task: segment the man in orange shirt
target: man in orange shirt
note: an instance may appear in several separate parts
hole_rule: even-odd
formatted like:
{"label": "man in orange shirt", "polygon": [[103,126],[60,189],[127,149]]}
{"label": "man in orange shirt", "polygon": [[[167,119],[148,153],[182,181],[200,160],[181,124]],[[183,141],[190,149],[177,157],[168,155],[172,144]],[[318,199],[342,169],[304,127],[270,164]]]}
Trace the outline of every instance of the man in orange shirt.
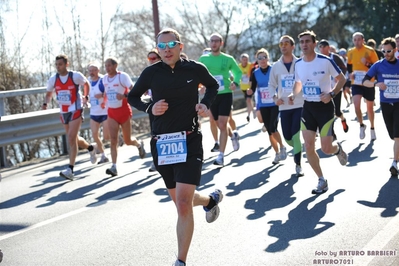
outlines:
{"label": "man in orange shirt", "polygon": [[372,141],[376,139],[376,136],[374,128],[374,110],[375,88],[367,88],[362,85],[362,81],[366,73],[373,64],[378,61],[378,57],[374,49],[364,44],[364,35],[360,32],[355,32],[353,35],[353,42],[355,47],[348,50],[347,57],[348,57],[347,68],[352,84],[352,89],[353,101],[358,122],[360,123],[360,133],[359,135],[360,139],[364,139],[365,135],[366,125],[363,124],[363,115],[360,107],[361,103],[361,98],[364,97],[366,101],[367,109],[367,114],[370,121],[370,135]]}

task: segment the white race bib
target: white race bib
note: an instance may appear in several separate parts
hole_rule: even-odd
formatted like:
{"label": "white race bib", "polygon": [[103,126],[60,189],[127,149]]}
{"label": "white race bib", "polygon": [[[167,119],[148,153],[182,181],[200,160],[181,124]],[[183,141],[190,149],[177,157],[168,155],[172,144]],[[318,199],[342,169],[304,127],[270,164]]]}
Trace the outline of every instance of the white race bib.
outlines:
{"label": "white race bib", "polygon": [[71,94],[69,90],[61,90],[63,91],[59,91],[57,97],[58,103],[61,105],[71,105]]}
{"label": "white race bib", "polygon": [[394,99],[398,99],[399,97],[399,80],[386,79],[385,78],[384,83],[387,87],[383,94],[385,98]]}
{"label": "white race bib", "polygon": [[364,71],[355,71],[353,72],[354,74],[354,84],[357,85],[362,85],[362,82],[366,74],[366,72]]}
{"label": "white race bib", "polygon": [[223,76],[221,75],[215,75],[214,77],[217,81],[219,85],[218,91],[223,91],[225,89],[224,84]]}
{"label": "white race bib", "polygon": [[180,163],[186,162],[187,155],[186,132],[178,132],[159,135],[157,136],[158,138],[156,145],[157,150],[158,154],[158,165],[164,165]]}
{"label": "white race bib", "polygon": [[283,95],[281,96],[285,97],[291,94],[292,92],[295,80],[294,79],[294,74],[282,74],[281,77],[281,86]]}
{"label": "white race bib", "polygon": [[108,107],[113,108],[120,108],[122,105],[122,100],[118,100],[117,97],[117,91],[115,89],[109,88],[106,92],[107,97],[108,101]]}
{"label": "white race bib", "polygon": [[303,91],[304,99],[308,101],[313,101],[318,102],[320,101],[321,89],[319,85],[319,81],[306,81],[303,85]]}
{"label": "white race bib", "polygon": [[248,75],[244,74],[243,74],[241,78],[241,83],[243,84],[247,84],[245,85],[249,84],[249,79]]}
{"label": "white race bib", "polygon": [[259,88],[258,88],[260,95],[260,100],[262,104],[266,104],[273,103],[273,99],[274,93],[268,88],[270,87],[261,87]]}

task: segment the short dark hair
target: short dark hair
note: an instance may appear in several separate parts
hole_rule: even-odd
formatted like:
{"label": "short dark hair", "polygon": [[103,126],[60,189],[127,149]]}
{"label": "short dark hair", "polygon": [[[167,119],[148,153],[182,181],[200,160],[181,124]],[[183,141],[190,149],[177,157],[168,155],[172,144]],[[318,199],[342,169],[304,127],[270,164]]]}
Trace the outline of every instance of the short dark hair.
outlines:
{"label": "short dark hair", "polygon": [[373,39],[368,39],[367,41],[367,45],[370,46],[376,47],[376,41]]}
{"label": "short dark hair", "polygon": [[113,64],[111,65],[118,65],[118,60],[114,57],[110,57],[106,59],[105,62],[109,61]]}
{"label": "short dark hair", "polygon": [[284,35],[280,37],[280,40],[284,38],[288,38],[290,41],[291,45],[295,45],[295,41],[294,40],[291,36],[287,35]]}
{"label": "short dark hair", "polygon": [[156,55],[158,59],[162,59],[161,58],[156,48],[151,49],[148,53],[147,56],[147,57],[151,55],[149,54],[155,54]]}
{"label": "short dark hair", "polygon": [[299,39],[304,36],[309,35],[312,37],[313,43],[317,42],[316,41],[316,35],[313,31],[309,30],[307,30],[303,32],[298,35],[298,39]]}
{"label": "short dark hair", "polygon": [[63,60],[66,65],[68,63],[68,59],[67,55],[63,54],[58,55],[56,57],[56,61],[59,60]]}
{"label": "short dark hair", "polygon": [[396,42],[394,38],[390,37],[383,39],[381,43],[383,45],[390,45],[394,48],[396,48]]}
{"label": "short dark hair", "polygon": [[157,34],[156,38],[158,39],[159,36],[163,34],[170,34],[170,33],[174,35],[177,41],[181,42],[181,38],[179,33],[174,29],[170,28],[167,28],[162,30]]}

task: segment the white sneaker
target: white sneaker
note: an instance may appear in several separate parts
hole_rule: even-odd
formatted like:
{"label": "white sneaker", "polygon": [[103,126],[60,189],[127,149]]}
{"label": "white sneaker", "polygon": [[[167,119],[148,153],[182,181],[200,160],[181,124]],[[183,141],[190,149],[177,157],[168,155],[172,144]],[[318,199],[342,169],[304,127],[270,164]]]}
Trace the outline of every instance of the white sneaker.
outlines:
{"label": "white sneaker", "polygon": [[224,160],[223,156],[221,156],[219,155],[216,159],[213,164],[216,165],[223,166],[224,164]]}
{"label": "white sneaker", "polygon": [[262,129],[261,127],[261,132],[265,133],[267,130],[265,126],[263,125]]}
{"label": "white sneaker", "polygon": [[97,161],[97,157],[96,153],[97,145],[95,144],[93,145],[91,146],[93,146],[93,150],[91,151],[89,151],[90,156],[90,160],[92,164],[95,164]]}
{"label": "white sneaker", "polygon": [[240,139],[234,136],[231,138],[233,149],[234,151],[238,151],[240,147],[239,140]]}
{"label": "white sneaker", "polygon": [[328,184],[326,179],[319,179],[318,185],[317,185],[316,189],[314,189],[312,190],[312,194],[321,194],[325,193],[328,189]]}
{"label": "white sneaker", "polygon": [[365,131],[367,127],[366,125],[362,125],[364,126],[360,126],[360,134],[359,135],[360,139],[364,139],[366,134],[365,135]]}
{"label": "white sneaker", "polygon": [[71,169],[72,168],[67,167],[67,168],[63,170],[58,174],[62,177],[66,179],[73,180],[74,180],[74,175]]}
{"label": "white sneaker", "polygon": [[300,165],[296,165],[295,168],[297,177],[305,176],[304,175],[304,174]]}
{"label": "white sneaker", "polygon": [[280,158],[279,153],[276,153],[276,155],[272,163],[273,164],[278,164],[280,160]]}
{"label": "white sneaker", "polygon": [[105,156],[102,156],[98,163],[96,164],[101,164],[109,162],[109,158]]}
{"label": "white sneaker", "polygon": [[395,162],[393,162],[390,168],[391,175],[394,176],[398,176],[399,171],[398,170],[397,163]]}
{"label": "white sneaker", "polygon": [[111,175],[113,177],[118,175],[117,169],[116,166],[112,165],[111,168],[107,169],[106,170],[106,174]]}
{"label": "white sneaker", "polygon": [[177,261],[171,266],[186,266],[186,264],[182,262],[178,261],[180,260],[175,260]]}
{"label": "white sneaker", "polygon": [[286,147],[282,147],[280,150],[279,156],[280,160],[285,160],[287,158],[287,154]]}
{"label": "white sneaker", "polygon": [[215,189],[215,191],[211,193],[210,194],[209,196],[214,200],[216,204],[212,209],[208,209],[205,207],[203,207],[206,212],[206,221],[209,223],[211,223],[215,221],[218,217],[220,213],[220,209],[218,205],[222,200],[223,198],[223,194],[220,189]]}
{"label": "white sneaker", "polygon": [[376,140],[376,136],[375,131],[374,129],[370,129],[370,131],[371,141],[372,141]]}

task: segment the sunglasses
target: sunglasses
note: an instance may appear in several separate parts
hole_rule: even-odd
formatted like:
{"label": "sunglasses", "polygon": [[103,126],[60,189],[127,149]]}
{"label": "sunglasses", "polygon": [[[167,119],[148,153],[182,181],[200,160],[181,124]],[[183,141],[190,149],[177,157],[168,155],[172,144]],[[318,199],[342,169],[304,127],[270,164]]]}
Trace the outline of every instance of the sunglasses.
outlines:
{"label": "sunglasses", "polygon": [[258,59],[256,60],[264,60],[269,58],[266,56],[261,56],[256,58]]}
{"label": "sunglasses", "polygon": [[171,49],[175,47],[177,44],[181,44],[181,42],[177,41],[170,41],[168,42],[161,42],[157,44],[157,46],[158,48],[163,50],[166,49],[166,45],[167,46]]}
{"label": "sunglasses", "polygon": [[279,45],[279,47],[285,47],[289,45],[291,43],[289,42],[280,42]]}
{"label": "sunglasses", "polygon": [[386,53],[390,53],[393,51],[391,50],[381,50],[381,52],[385,54]]}

